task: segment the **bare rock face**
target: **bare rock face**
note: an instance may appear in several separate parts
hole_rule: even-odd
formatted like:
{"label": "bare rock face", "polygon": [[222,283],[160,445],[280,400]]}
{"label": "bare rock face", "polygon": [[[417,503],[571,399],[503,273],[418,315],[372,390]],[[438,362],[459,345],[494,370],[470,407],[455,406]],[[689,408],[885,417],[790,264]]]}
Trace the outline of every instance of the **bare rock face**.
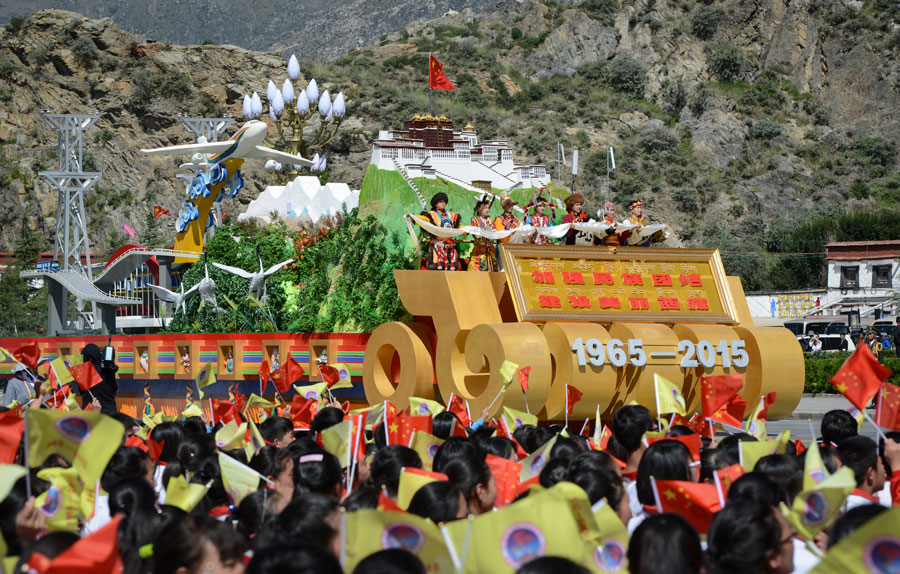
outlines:
{"label": "bare rock face", "polygon": [[610,27],[590,18],[585,18],[582,13],[569,9],[564,15],[564,23],[549,34],[541,45],[524,60],[525,64],[536,71],[536,77],[548,77],[555,74],[573,75],[582,64],[607,60],[615,55],[617,44],[615,31]]}
{"label": "bare rock face", "polygon": [[744,142],[748,135],[748,128],[733,112],[722,109],[711,109],[702,114],[699,118],[689,117],[684,120],[684,125],[690,129],[692,146],[695,155],[703,162],[718,168],[725,168],[728,163],[741,155]]}

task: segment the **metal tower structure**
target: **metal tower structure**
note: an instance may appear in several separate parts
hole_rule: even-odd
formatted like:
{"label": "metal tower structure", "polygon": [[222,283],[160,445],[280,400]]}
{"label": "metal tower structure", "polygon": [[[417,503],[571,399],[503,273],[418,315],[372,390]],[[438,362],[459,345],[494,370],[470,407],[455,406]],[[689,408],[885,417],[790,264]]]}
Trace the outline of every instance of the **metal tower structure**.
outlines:
{"label": "metal tower structure", "polygon": [[[87,218],[84,206],[84,193],[93,187],[102,173],[83,171],[83,133],[99,119],[99,114],[55,114],[44,112],[41,116],[45,123],[57,132],[58,139],[57,148],[58,170],[39,173],[58,193],[57,217],[54,247],[54,258],[59,264],[61,271],[76,271],[86,276],[88,280],[92,280],[92,265],[87,226]],[[74,305],[77,310],[76,328],[92,327],[92,317],[85,312],[85,301],[77,300]],[[67,322],[71,307],[67,307],[66,312]]]}

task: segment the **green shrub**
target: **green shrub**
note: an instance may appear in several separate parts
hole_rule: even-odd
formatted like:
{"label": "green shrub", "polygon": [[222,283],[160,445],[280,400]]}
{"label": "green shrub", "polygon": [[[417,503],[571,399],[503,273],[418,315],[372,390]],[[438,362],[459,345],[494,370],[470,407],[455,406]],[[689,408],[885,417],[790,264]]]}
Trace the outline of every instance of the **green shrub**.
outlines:
{"label": "green shrub", "polygon": [[893,172],[891,174],[873,181],[871,187],[872,195],[884,204],[895,206],[900,205],[900,172]]}
{"label": "green shrub", "polygon": [[757,139],[765,140],[769,140],[774,138],[781,134],[783,130],[782,126],[777,122],[767,118],[765,118],[752,125],[749,131],[751,136]]}
{"label": "green shrub", "polygon": [[661,162],[669,160],[673,155],[677,153],[678,139],[675,134],[665,127],[650,127],[642,130],[639,134],[636,143],[637,148],[641,151],[643,156]]}
{"label": "green shrub", "polygon": [[16,34],[21,31],[25,24],[26,20],[24,17],[19,16],[15,16],[10,18],[9,24],[6,27],[6,31],[10,34]]}
{"label": "green shrub", "polygon": [[687,90],[681,78],[680,77],[674,81],[667,79],[663,82],[661,90],[661,95],[663,111],[676,122],[679,120],[681,111],[687,103],[688,97]]}
{"label": "green shrub", "polygon": [[870,192],[869,188],[866,183],[860,180],[857,180],[850,186],[849,191],[850,195],[854,198],[859,199],[866,199],[870,196]]}
{"label": "green shrub", "polygon": [[618,10],[618,0],[585,0],[581,6],[583,11],[591,18],[602,22],[609,25],[613,24]]}
{"label": "green shrub", "polygon": [[638,96],[642,96],[646,87],[647,81],[647,73],[643,63],[629,54],[622,52],[609,63],[607,75],[607,80],[611,88],[619,92]]}
{"label": "green shrub", "polygon": [[712,38],[715,33],[722,16],[722,12],[719,8],[710,6],[702,6],[697,9],[692,18],[691,25],[691,32],[700,39],[705,40]]}
{"label": "green shrub", "polygon": [[595,81],[604,79],[606,75],[606,64],[602,61],[595,61],[582,64],[577,70],[577,74],[585,79]]}
{"label": "green shrub", "polygon": [[638,198],[646,191],[647,185],[645,181],[637,174],[624,174],[626,175],[616,176],[611,182],[611,188],[616,197],[620,200]]}
{"label": "green shrub", "polygon": [[77,39],[72,45],[71,50],[74,59],[83,66],[87,68],[91,68],[100,55],[99,51],[93,41],[89,37],[83,36]]}
{"label": "green shrub", "polygon": [[517,27],[513,27],[511,31],[511,37],[513,40],[517,40],[522,38],[523,37],[523,33],[521,29]]}
{"label": "green shrub", "polygon": [[700,197],[698,192],[696,189],[687,187],[680,187],[682,188],[677,188],[672,191],[672,196],[678,205],[680,210],[686,213],[695,214],[700,211]]}
{"label": "green shrub", "polygon": [[744,55],[742,51],[732,45],[720,44],[707,49],[707,68],[710,75],[718,78],[724,81],[732,81],[740,78],[744,63]]}
{"label": "green shrub", "polygon": [[854,152],[868,169],[873,176],[879,177],[885,174],[887,169],[891,167],[895,164],[897,157],[897,147],[895,143],[878,137],[871,137],[867,136],[855,140],[851,147]]}
{"label": "green shrub", "polygon": [[[837,390],[828,380],[833,377],[849,356],[849,352],[831,352],[822,354],[804,353],[805,367],[805,380],[804,393],[830,393],[837,394]],[[884,366],[892,370],[893,374],[889,381],[900,384],[900,360],[896,357],[884,356]]]}
{"label": "green shrub", "polygon": [[20,70],[21,66],[14,62],[10,59],[2,59],[0,62],[0,79],[9,80],[13,78],[16,72]]}
{"label": "green shrub", "polygon": [[689,107],[693,115],[699,118],[705,111],[708,107],[712,95],[706,87],[701,85],[695,88],[690,102]]}

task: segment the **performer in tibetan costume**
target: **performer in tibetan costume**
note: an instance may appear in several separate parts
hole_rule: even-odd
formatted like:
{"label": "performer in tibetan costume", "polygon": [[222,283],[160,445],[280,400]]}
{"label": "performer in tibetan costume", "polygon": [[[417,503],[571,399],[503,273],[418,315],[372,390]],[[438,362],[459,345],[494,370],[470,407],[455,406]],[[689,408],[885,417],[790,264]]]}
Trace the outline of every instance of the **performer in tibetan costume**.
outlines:
{"label": "performer in tibetan costume", "polygon": [[[649,221],[643,212],[641,200],[633,200],[628,205],[628,209],[631,215],[629,221],[637,226],[631,230],[631,234],[635,235],[639,237],[643,227],[649,225]],[[665,240],[665,235],[662,231],[658,231],[649,236],[634,245],[644,247],[649,246],[653,243],[657,243]]]}
{"label": "performer in tibetan costume", "polygon": [[628,238],[631,234],[630,230],[621,233],[617,232],[616,227],[615,210],[614,205],[610,202],[606,202],[603,207],[602,214],[598,213],[601,217],[601,221],[612,226],[605,231],[605,235],[597,238],[598,245],[613,246],[619,246],[624,244],[624,240]]}
{"label": "performer in tibetan costume", "polygon": [[[469,261],[468,270],[473,271],[499,271],[499,267],[497,262],[495,242],[490,239],[482,237],[475,237],[474,247]],[[493,230],[494,226],[489,214],[493,198],[485,194],[475,205],[474,214],[471,220],[471,226],[484,230]]]}
{"label": "performer in tibetan costume", "polygon": [[[535,227],[550,227],[552,223],[550,216],[544,214],[548,203],[555,217],[555,209],[550,201],[543,197],[543,191],[547,190],[549,196],[548,188],[541,188],[538,192],[536,197],[533,197],[531,202],[525,208],[526,214],[525,223]],[[551,242],[549,238],[536,232],[529,239],[529,243],[538,244],[550,244]],[[534,210],[533,214],[527,216],[528,210]]]}
{"label": "performer in tibetan costume", "polygon": [[[426,262],[426,268],[430,270],[458,270],[462,267],[453,239],[437,237],[430,234],[426,234],[429,238],[429,250]],[[439,192],[432,197],[430,202],[432,211],[423,211],[421,215],[430,223],[436,226],[446,228],[460,228],[460,215],[447,210],[448,198],[447,193]]]}
{"label": "performer in tibetan costume", "polygon": [[[495,218],[494,223],[494,229],[499,231],[517,229],[521,224],[521,220],[512,213],[513,206],[519,205],[509,195],[505,195],[500,198],[503,213]],[[502,243],[510,242],[511,236],[498,240]]]}
{"label": "performer in tibetan costume", "polygon": [[[568,196],[564,201],[567,213],[562,220],[563,223],[582,223],[588,221],[588,217],[583,211],[583,206],[585,201],[582,195],[576,193]],[[593,245],[593,234],[587,232],[579,231],[573,228],[565,235],[564,242],[567,245]]]}

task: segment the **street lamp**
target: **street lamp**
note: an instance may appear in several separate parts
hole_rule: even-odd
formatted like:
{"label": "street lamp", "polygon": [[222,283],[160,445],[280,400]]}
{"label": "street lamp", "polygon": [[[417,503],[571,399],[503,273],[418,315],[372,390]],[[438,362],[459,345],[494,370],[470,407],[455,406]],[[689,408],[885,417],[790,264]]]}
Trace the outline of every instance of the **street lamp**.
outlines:
{"label": "street lamp", "polygon": [[[303,89],[299,84],[300,66],[296,56],[292,55],[287,66],[288,77],[279,89],[277,83],[269,79],[266,90],[268,114],[277,131],[266,139],[267,144],[277,150],[307,158],[309,153],[326,145],[333,139],[346,113],[346,105],[344,95],[340,93],[332,99],[327,89],[320,93],[316,79],[311,79]],[[255,92],[251,95],[245,95],[243,101],[243,112],[246,119],[257,119],[262,117],[264,109],[260,96]],[[273,171],[277,183],[282,184],[302,173],[299,165],[283,165]],[[312,173],[324,171],[327,163],[324,155],[317,154],[313,165],[309,168]],[[309,127],[308,138],[303,137]]]}

